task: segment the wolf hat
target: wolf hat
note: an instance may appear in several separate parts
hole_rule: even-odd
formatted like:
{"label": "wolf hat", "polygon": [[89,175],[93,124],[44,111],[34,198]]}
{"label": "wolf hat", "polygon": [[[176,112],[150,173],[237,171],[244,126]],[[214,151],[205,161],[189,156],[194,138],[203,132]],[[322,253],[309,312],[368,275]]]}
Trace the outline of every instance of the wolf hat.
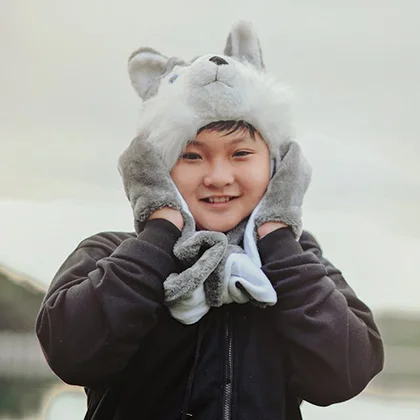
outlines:
{"label": "wolf hat", "polygon": [[268,145],[274,159],[280,145],[292,137],[289,112],[290,102],[290,91],[265,72],[259,40],[250,23],[241,21],[233,25],[223,54],[206,54],[188,63],[174,57],[168,58],[150,48],[141,48],[132,53],[128,62],[128,72],[134,88],[143,101],[138,128],[138,135],[150,142],[160,155],[170,171],[187,143],[195,138],[199,129],[212,122],[224,120],[246,121],[254,126],[260,133]]}

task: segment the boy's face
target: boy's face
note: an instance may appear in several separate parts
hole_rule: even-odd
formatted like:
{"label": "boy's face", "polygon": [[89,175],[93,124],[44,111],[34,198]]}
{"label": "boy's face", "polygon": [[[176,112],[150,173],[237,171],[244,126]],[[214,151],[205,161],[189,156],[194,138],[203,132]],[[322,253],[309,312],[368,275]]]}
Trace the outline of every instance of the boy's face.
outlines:
{"label": "boy's face", "polygon": [[187,203],[199,229],[226,232],[236,226],[244,219],[249,216],[263,196],[269,183],[270,177],[270,160],[269,149],[257,131],[254,139],[247,130],[239,130],[232,133],[204,130],[198,134],[195,140],[187,145],[180,158],[171,171],[171,176],[181,194]]}

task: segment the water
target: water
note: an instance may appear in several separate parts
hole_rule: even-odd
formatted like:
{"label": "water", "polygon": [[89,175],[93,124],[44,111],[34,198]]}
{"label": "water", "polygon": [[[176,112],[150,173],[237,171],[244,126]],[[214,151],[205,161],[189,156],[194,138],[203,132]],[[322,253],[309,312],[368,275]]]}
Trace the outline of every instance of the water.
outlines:
{"label": "water", "polygon": [[383,420],[394,420],[399,418],[406,420],[418,420],[420,417],[420,401],[408,400],[379,399],[372,397],[359,397],[350,401],[328,407],[318,407],[305,403],[302,410],[304,420],[350,420],[371,418]]}

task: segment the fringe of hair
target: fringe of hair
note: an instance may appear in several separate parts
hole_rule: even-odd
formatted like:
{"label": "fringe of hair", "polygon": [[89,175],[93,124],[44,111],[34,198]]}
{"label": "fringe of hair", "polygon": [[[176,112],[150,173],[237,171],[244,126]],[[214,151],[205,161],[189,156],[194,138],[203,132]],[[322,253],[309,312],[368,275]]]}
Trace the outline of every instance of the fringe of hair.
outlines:
{"label": "fringe of hair", "polygon": [[198,130],[197,135],[203,131],[206,130],[221,132],[226,132],[226,136],[231,134],[237,131],[248,131],[251,137],[255,140],[255,135],[256,129],[253,125],[245,121],[241,120],[238,121],[234,120],[229,120],[225,121],[221,120],[223,121],[218,121],[212,122],[203,127]]}

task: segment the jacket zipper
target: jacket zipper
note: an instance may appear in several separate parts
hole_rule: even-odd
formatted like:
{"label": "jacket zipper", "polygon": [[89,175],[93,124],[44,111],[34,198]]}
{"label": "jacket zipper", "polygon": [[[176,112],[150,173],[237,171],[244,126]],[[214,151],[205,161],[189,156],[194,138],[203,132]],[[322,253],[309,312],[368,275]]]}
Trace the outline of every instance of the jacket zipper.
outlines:
{"label": "jacket zipper", "polygon": [[225,344],[226,348],[225,367],[225,380],[224,387],[223,410],[223,420],[230,420],[231,418],[232,389],[233,372],[232,367],[232,360],[233,356],[232,347],[232,336],[230,315],[229,311],[226,312],[225,331]]}

